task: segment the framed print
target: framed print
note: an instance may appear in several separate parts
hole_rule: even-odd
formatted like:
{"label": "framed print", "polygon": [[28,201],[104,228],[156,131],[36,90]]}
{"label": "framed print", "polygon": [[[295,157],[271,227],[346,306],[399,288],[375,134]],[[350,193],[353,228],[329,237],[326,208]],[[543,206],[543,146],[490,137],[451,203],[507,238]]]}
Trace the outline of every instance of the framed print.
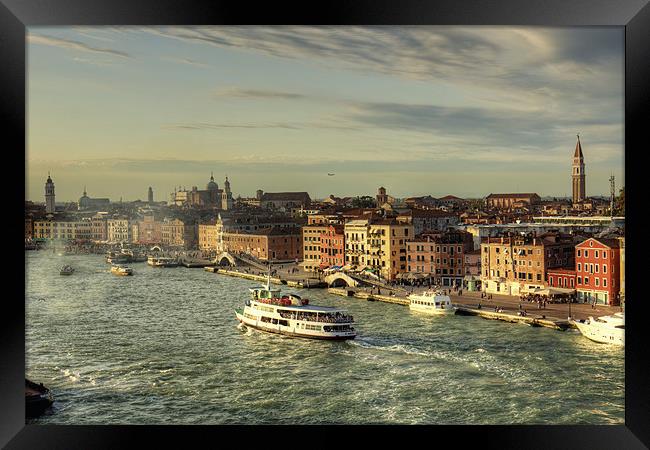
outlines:
{"label": "framed print", "polygon": [[641,291],[641,174],[647,112],[650,8],[646,1],[564,2],[330,2],[321,5],[256,7],[225,2],[23,2],[4,0],[0,4],[3,114],[12,169],[24,183],[23,195],[7,194],[11,207],[24,210],[24,283],[10,283],[19,293],[7,296],[3,348],[3,413],[0,440],[7,448],[104,447],[202,437],[253,443],[247,428],[269,424],[301,439],[319,432],[352,437],[452,433],[458,441],[490,448],[648,448],[645,309]]}

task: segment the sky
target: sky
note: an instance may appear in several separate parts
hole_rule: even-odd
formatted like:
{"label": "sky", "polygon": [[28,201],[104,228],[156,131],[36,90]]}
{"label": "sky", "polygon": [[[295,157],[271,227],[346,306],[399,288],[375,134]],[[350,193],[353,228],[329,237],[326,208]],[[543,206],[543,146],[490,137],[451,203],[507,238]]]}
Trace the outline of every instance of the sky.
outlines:
{"label": "sky", "polygon": [[394,197],[454,195],[471,198],[506,192],[535,192],[542,196],[571,196],[571,165],[578,133],[586,164],[586,195],[609,195],[609,177],[614,174],[618,188],[624,185],[624,37],[623,27],[591,27],[569,28],[457,26],[306,27],[210,26],[204,27],[30,27],[27,34],[28,84],[26,199],[44,202],[44,186],[49,171],[56,186],[56,201],[77,201],[86,186],[89,197],[109,197],[112,201],[146,199],[148,186],[153,188],[155,201],[167,200],[176,187],[204,189],[212,172],[220,188],[228,175],[234,196],[253,197],[257,188],[268,192],[307,191],[311,197],[375,195],[381,185]]}

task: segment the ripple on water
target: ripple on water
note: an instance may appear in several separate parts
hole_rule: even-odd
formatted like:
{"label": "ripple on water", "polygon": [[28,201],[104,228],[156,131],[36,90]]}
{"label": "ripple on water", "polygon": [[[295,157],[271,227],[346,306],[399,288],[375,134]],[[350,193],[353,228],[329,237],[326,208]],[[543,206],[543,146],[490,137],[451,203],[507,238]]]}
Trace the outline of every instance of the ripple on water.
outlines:
{"label": "ripple on water", "polygon": [[[624,353],[621,349],[595,344],[577,334],[505,324],[472,317],[431,317],[414,314],[402,306],[335,296],[321,290],[302,291],[315,304],[344,306],[356,317],[359,336],[354,340],[335,343],[288,338],[239,327],[232,310],[240,306],[255,282],[212,274],[196,268],[153,269],[145,264],[134,264],[134,277],[112,277],[101,256],[84,255],[59,257],[43,252],[26,252],[26,375],[50,387],[56,398],[54,411],[41,417],[35,423],[76,424],[259,424],[374,423],[487,424],[624,423]],[[79,269],[72,277],[59,277],[58,268],[68,262]]]}

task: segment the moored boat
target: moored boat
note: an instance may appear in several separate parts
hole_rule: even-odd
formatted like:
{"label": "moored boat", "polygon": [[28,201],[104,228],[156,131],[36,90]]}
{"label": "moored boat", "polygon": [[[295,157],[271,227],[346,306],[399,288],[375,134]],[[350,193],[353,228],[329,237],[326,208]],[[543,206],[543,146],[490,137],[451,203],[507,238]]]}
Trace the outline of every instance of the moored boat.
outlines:
{"label": "moored boat", "polygon": [[591,316],[585,320],[570,320],[571,323],[575,325],[583,336],[595,342],[611,344],[624,346],[625,330],[625,325],[624,312],[620,312],[613,315],[597,317],[595,318]]}
{"label": "moored boat", "polygon": [[132,262],[132,258],[131,255],[125,253],[121,253],[109,252],[107,255],[106,259],[107,263],[114,264],[123,264]]}
{"label": "moored boat", "polygon": [[60,275],[67,275],[65,276],[71,275],[73,274],[75,269],[72,266],[68,265],[64,265],[60,270]]}
{"label": "moored boat", "polygon": [[281,295],[279,289],[271,289],[267,280],[267,285],[257,288],[250,289],[252,299],[246,300],[244,308],[235,311],[237,319],[246,326],[267,332],[281,334],[289,336],[314,339],[343,340],[354,339],[356,334],[353,317],[344,310],[339,308],[308,305],[309,301],[294,294]]}
{"label": "moored boat", "polygon": [[147,264],[153,267],[178,267],[178,262],[173,258],[167,257],[149,256],[147,260]]}
{"label": "moored boat", "polygon": [[133,275],[133,271],[132,268],[124,266],[114,265],[111,268],[111,273],[112,273],[119,276],[128,276]]}
{"label": "moored boat", "polygon": [[42,383],[38,384],[26,379],[25,380],[25,408],[26,416],[30,418],[41,415],[45,410],[53,404],[53,397],[50,390],[48,388],[44,387]]}
{"label": "moored boat", "polygon": [[455,314],[456,308],[452,305],[450,297],[434,290],[424,291],[422,294],[411,294],[407,297],[409,300],[409,308],[412,310],[429,314],[441,315],[444,314]]}

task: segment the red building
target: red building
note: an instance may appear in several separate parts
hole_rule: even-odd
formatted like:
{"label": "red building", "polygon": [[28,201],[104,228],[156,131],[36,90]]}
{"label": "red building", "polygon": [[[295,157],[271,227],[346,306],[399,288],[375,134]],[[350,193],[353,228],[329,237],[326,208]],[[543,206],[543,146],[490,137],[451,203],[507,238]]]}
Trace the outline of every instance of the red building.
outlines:
{"label": "red building", "polygon": [[570,289],[575,289],[576,285],[576,271],[572,269],[558,268],[556,269],[550,269],[547,271],[548,283],[548,287],[556,287]]}
{"label": "red building", "polygon": [[600,239],[590,238],[576,246],[576,287],[578,301],[593,302],[614,306],[619,304],[620,280],[620,250],[619,239]]}
{"label": "red building", "polygon": [[327,231],[321,232],[320,238],[321,250],[321,267],[342,266],[345,264],[345,250],[344,229],[344,225],[340,224],[332,224],[328,226]]}

